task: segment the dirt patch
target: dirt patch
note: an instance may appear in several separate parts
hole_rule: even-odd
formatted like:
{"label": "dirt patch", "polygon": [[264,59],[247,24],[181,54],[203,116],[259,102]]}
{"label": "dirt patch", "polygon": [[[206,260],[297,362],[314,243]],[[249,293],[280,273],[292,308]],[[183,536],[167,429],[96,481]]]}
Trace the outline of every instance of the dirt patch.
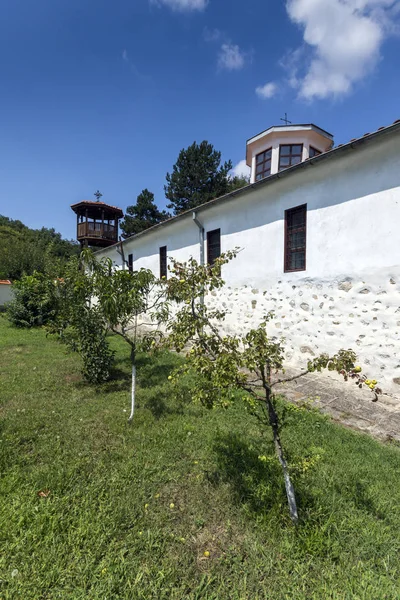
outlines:
{"label": "dirt patch", "polygon": [[69,374],[65,376],[65,382],[68,383],[75,383],[80,382],[82,381],[82,377],[80,374],[74,373],[76,374]]}

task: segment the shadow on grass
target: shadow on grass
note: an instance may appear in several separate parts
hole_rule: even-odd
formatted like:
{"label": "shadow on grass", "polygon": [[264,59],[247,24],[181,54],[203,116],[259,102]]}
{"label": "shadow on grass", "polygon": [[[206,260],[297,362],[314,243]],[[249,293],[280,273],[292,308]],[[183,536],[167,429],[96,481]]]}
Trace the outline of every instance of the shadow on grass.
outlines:
{"label": "shadow on grass", "polygon": [[[245,505],[247,509],[257,517],[263,517],[268,519],[273,516],[283,523],[290,523],[289,514],[282,470],[274,451],[273,444],[268,445],[264,442],[260,448],[244,439],[236,433],[225,435],[219,435],[215,440],[213,449],[216,455],[217,471],[207,474],[208,481],[213,485],[225,482],[230,484],[234,501],[238,504]],[[314,496],[312,490],[307,483],[307,479],[299,480],[292,475],[300,518],[300,522],[311,521],[316,525],[323,522],[329,509],[321,511],[320,499]]]}
{"label": "shadow on grass", "polygon": [[163,416],[174,412],[171,408],[165,401],[162,395],[158,394],[152,394],[140,402],[142,405],[150,411],[155,419],[158,420]]}
{"label": "shadow on grass", "polygon": [[150,411],[155,419],[158,420],[162,417],[168,415],[183,414],[183,407],[174,396],[171,389],[167,384],[150,388],[146,388],[138,390],[138,406],[146,409]]}
{"label": "shadow on grass", "polygon": [[[364,540],[360,532],[360,522],[366,528],[386,517],[378,508],[367,485],[357,480],[346,486],[346,474],[337,473],[338,481],[332,485],[327,485],[325,477],[318,477],[318,473],[293,478],[300,519],[299,526],[295,530],[290,521],[281,467],[274,455],[273,447],[260,449],[237,434],[220,435],[215,439],[214,448],[217,470],[206,475],[210,485],[217,486],[223,482],[230,484],[233,502],[243,506],[248,516],[262,526],[279,528],[283,536],[286,530],[295,536],[291,539],[295,546],[299,556],[308,557],[312,556],[323,557],[333,562],[340,562],[344,547],[352,548],[364,543],[364,550],[374,556],[374,548],[369,545],[368,537]],[[266,459],[260,459],[260,454],[266,455]]]}
{"label": "shadow on grass", "polygon": [[[129,371],[118,367],[115,363],[111,370],[110,380],[104,383],[91,383],[87,381],[81,376],[79,380],[75,382],[72,378],[68,379],[73,383],[74,387],[80,390],[93,389],[102,394],[110,394],[121,391],[125,391],[128,393],[131,387],[131,375]],[[126,361],[116,361],[117,365]]]}
{"label": "shadow on grass", "polygon": [[258,449],[242,439],[239,435],[234,433],[226,435],[220,435],[216,438],[213,449],[216,455],[217,465],[217,472],[207,474],[210,483],[216,485],[221,481],[230,483],[235,501],[240,504],[246,504],[251,511],[257,513],[265,513],[280,506],[286,500],[282,474],[280,466],[273,453],[273,448],[266,456],[267,461],[260,459],[260,455],[265,455],[265,450]]}
{"label": "shadow on grass", "polygon": [[[152,355],[139,354],[136,361],[137,373],[137,384],[139,389],[148,389],[158,387],[168,383],[168,377],[172,371],[181,361],[179,357],[167,352],[164,352]],[[131,388],[131,362],[129,356],[115,359],[114,364],[111,370],[111,376],[109,381],[98,386],[99,390],[103,393],[107,394],[122,391],[129,391]],[[79,387],[87,387],[93,385],[84,381],[80,381],[75,384]],[[160,407],[156,410],[160,413]]]}
{"label": "shadow on grass", "polygon": [[[182,362],[182,357],[166,351],[152,354],[139,354],[136,361],[137,373],[137,406],[150,410],[156,420],[168,414],[182,414],[184,407],[191,402],[184,384],[177,389],[171,387],[168,377],[174,369]],[[130,396],[131,384],[131,363],[129,355],[121,357],[116,357],[111,373],[111,378],[108,382],[94,387],[103,395],[123,392]],[[84,381],[80,381],[75,384],[77,388],[89,388],[94,386]]]}
{"label": "shadow on grass", "polygon": [[[182,414],[182,405],[175,397],[169,382],[168,377],[172,371],[182,360],[178,357],[168,352],[161,352],[153,354],[139,354],[136,361],[137,373],[137,405],[150,411],[157,420],[168,414]],[[131,362],[129,357],[116,359],[112,374],[112,379],[102,387],[105,393],[124,391],[130,394],[131,384]]]}
{"label": "shadow on grass", "polygon": [[371,516],[375,519],[380,520],[387,520],[387,515],[378,508],[372,494],[367,484],[359,481],[350,481],[340,487],[336,485],[336,490],[338,491],[351,502],[353,503],[356,509]]}
{"label": "shadow on grass", "polygon": [[178,356],[169,352],[160,352],[152,355],[144,354],[138,355],[137,360],[138,383],[141,388],[149,388],[166,383],[173,369],[177,367],[183,360]]}

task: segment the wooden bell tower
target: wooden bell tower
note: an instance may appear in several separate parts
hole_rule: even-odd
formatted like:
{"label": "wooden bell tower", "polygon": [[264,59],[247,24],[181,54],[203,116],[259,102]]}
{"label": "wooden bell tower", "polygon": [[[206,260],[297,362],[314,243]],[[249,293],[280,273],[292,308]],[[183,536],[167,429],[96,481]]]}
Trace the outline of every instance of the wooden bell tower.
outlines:
{"label": "wooden bell tower", "polygon": [[90,246],[100,248],[109,246],[118,242],[118,221],[124,216],[123,211],[119,208],[100,201],[101,196],[100,192],[96,192],[97,201],[84,200],[70,206],[77,216],[77,239],[83,248]]}

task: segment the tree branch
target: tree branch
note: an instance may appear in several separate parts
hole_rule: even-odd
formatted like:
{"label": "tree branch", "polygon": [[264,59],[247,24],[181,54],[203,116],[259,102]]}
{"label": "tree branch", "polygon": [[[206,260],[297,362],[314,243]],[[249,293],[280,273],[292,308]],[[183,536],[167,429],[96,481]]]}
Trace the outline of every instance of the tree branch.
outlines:
{"label": "tree branch", "polygon": [[291,377],[280,379],[272,383],[270,387],[272,388],[273,387],[281,383],[285,383],[293,381],[302,377],[310,373],[308,372],[310,371],[304,371],[306,372],[302,372],[299,374]]}

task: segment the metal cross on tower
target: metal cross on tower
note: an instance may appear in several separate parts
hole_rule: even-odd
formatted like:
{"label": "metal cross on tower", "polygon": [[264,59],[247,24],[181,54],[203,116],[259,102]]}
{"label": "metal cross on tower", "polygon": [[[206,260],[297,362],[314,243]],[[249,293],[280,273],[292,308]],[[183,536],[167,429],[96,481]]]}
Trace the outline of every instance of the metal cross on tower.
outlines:
{"label": "metal cross on tower", "polygon": [[100,199],[103,195],[98,189],[94,194],[94,195],[97,199],[98,203],[100,200]]}
{"label": "metal cross on tower", "polygon": [[293,123],[287,118],[287,114],[285,111],[285,115],[284,118],[280,118],[281,121],[285,122],[286,125],[291,124]]}

